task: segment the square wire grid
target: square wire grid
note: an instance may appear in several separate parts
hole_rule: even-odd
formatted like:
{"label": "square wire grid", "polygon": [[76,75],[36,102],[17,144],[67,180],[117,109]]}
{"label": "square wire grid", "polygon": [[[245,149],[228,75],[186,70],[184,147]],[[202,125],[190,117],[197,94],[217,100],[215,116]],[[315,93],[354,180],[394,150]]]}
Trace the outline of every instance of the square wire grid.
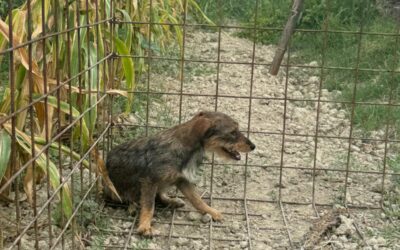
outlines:
{"label": "square wire grid", "polygon": [[[32,165],[35,177],[35,160],[42,155],[49,157],[49,149],[54,141],[61,145],[63,135],[70,138],[70,148],[76,147],[72,142],[72,126],[84,122],[83,115],[91,112],[100,105],[106,106],[98,116],[107,123],[96,129],[96,139],[86,151],[79,144],[80,157],[73,164],[70,160],[67,175],[61,159],[65,157],[60,145],[57,153],[60,184],[53,192],[46,184],[47,196],[37,208],[36,182],[33,186],[33,201],[35,205],[31,214],[22,214],[19,187],[15,189],[15,216],[10,226],[2,224],[0,228],[2,233],[15,230],[11,242],[6,244],[7,248],[24,248],[22,239],[28,232],[33,235],[34,248],[39,249],[43,247],[69,249],[78,248],[77,243],[85,240],[85,232],[76,235],[74,224],[84,215],[84,204],[98,187],[99,176],[91,170],[91,152],[99,145],[109,150],[117,136],[115,130],[127,124],[116,124],[112,123],[114,96],[107,94],[106,83],[101,91],[98,72],[95,91],[89,86],[88,93],[95,93],[98,98],[85,109],[81,105],[80,116],[74,117],[72,107],[69,106],[69,125],[62,128],[59,122],[56,135],[50,136],[47,125],[45,129],[45,143],[40,150],[31,150],[32,158],[22,166],[16,166],[17,115],[27,110],[30,118],[34,120],[34,104],[43,101],[47,121],[49,97],[54,96],[60,100],[61,88],[66,88],[71,99],[73,82],[77,81],[78,89],[82,95],[86,73],[90,82],[91,70],[103,71],[102,75],[110,88],[114,88],[118,81],[112,74],[122,58],[127,57],[146,60],[148,66],[144,89],[131,92],[145,100],[145,120],[134,127],[143,129],[143,134],[147,135],[158,129],[169,127],[168,123],[160,125],[154,124],[157,119],[152,116],[152,96],[165,96],[177,104],[176,119],[172,123],[183,123],[195,110],[185,108],[197,98],[207,99],[215,111],[225,111],[221,108],[233,105],[241,105],[241,112],[247,112],[247,119],[241,120],[242,130],[250,139],[273,138],[279,153],[278,158],[263,165],[254,160],[251,154],[245,156],[244,163],[229,165],[212,156],[209,162],[204,163],[206,181],[202,185],[203,197],[211,205],[222,209],[226,224],[210,223],[202,224],[187,221],[186,217],[193,214],[193,208],[178,209],[171,212],[164,210],[156,216],[154,225],[161,233],[155,236],[156,248],[173,248],[177,240],[181,244],[198,244],[200,248],[219,249],[239,246],[250,249],[263,249],[272,242],[281,241],[280,247],[294,248],[302,236],[298,234],[297,227],[307,227],[313,217],[319,217],[322,209],[333,205],[336,201],[319,196],[324,190],[320,186],[319,172],[333,173],[331,177],[344,180],[343,185],[332,185],[331,189],[343,194],[341,198],[344,205],[352,209],[383,209],[383,195],[372,206],[365,201],[355,204],[348,198],[350,188],[358,192],[364,191],[352,182],[351,176],[362,174],[379,177],[381,181],[381,193],[384,193],[387,177],[400,175],[387,170],[389,145],[398,144],[400,140],[389,138],[390,120],[386,125],[385,132],[381,137],[370,138],[354,135],[354,115],[357,105],[374,105],[397,109],[400,105],[393,100],[393,90],[389,95],[387,102],[381,103],[357,101],[356,96],[360,73],[386,72],[393,75],[400,73],[395,68],[388,70],[380,68],[364,68],[362,59],[363,37],[394,37],[398,49],[399,29],[394,33],[380,33],[364,31],[362,20],[359,31],[331,30],[327,20],[322,30],[296,29],[298,33],[322,35],[323,48],[319,65],[293,64],[289,47],[282,68],[281,95],[263,96],[255,82],[262,80],[255,77],[257,69],[268,68],[271,64],[257,56],[257,35],[263,32],[281,32],[281,27],[259,27],[257,22],[259,14],[260,4],[258,0],[254,1],[255,23],[246,26],[219,24],[213,25],[188,22],[188,1],[184,0],[183,23],[154,22],[151,14],[148,21],[130,22],[117,19],[115,7],[118,1],[110,0],[110,12],[108,16],[105,10],[106,1],[94,1],[95,21],[89,19],[89,10],[90,1],[86,0],[83,6],[74,1],[70,3],[78,12],[87,11],[86,24],[79,20],[71,21],[69,15],[63,16],[68,25],[66,30],[55,30],[46,34],[45,20],[42,14],[43,33],[37,38],[32,38],[33,28],[28,20],[28,41],[21,44],[13,40],[13,24],[9,19],[8,30],[10,37],[9,47],[0,52],[1,57],[8,55],[10,62],[15,62],[18,50],[25,50],[28,60],[29,102],[19,110],[15,109],[15,72],[13,66],[9,68],[11,96],[11,112],[0,119],[1,126],[10,124],[12,145],[11,156],[11,169],[19,169],[0,187],[0,193],[13,185],[18,187],[24,171]],[[148,49],[145,56],[117,54],[113,40],[109,42],[103,57],[82,66],[78,59],[78,73],[72,76],[72,33],[77,34],[77,57],[81,58],[82,48],[80,33],[103,26],[113,35],[117,25],[139,25],[149,27],[166,25],[181,28],[183,36],[179,57],[155,55]],[[39,44],[46,46],[46,40],[54,40],[58,52],[58,40],[63,36],[67,36],[66,59],[69,63],[66,80],[59,77],[62,69],[56,68],[55,85],[50,89],[46,66],[40,72],[43,78],[44,91],[39,100],[33,100],[35,69],[32,46]],[[353,142],[362,140],[375,141],[384,144],[381,170],[352,169]],[[339,70],[354,73],[354,90],[351,100],[337,101],[323,98],[323,84],[329,70]],[[359,41],[353,65],[344,67],[330,64],[325,53],[328,49],[329,37],[337,35],[352,35]],[[213,57],[196,58],[187,53],[187,36],[193,29],[208,28],[216,30]],[[330,104],[351,105],[348,135],[325,134],[324,105]],[[316,98],[299,98],[289,89],[290,74],[296,69],[310,69],[319,71]],[[185,91],[185,66],[192,64],[212,65],[215,70],[215,78],[205,93]],[[110,216],[105,207],[100,215],[120,221],[127,228],[121,229],[102,229],[108,233],[118,235],[118,242],[110,242],[103,247],[131,249],[133,242],[138,240],[135,230],[137,217],[130,218],[121,210],[121,216]],[[290,105],[295,102],[310,102],[315,104],[315,123],[310,131],[293,132],[289,119]],[[63,221],[61,229],[51,224],[55,197],[62,194],[65,183],[70,184],[72,194],[80,192],[78,201],[74,202],[72,215],[68,221]],[[251,50],[246,52],[241,60],[233,61],[225,55],[223,47],[238,49],[228,46],[229,39],[225,40],[224,32],[231,29],[252,31]],[[262,117],[262,111],[254,109],[254,102],[276,102],[283,106],[281,118],[277,121],[282,127],[274,132],[267,128],[253,128],[254,117]],[[158,83],[152,77],[153,67],[157,60],[179,64],[180,77],[174,86],[164,91],[152,88]],[[330,140],[341,140],[348,145],[342,161],[337,168],[320,164],[319,154],[320,144],[328,144]],[[246,91],[230,92],[222,87],[227,84],[222,77],[225,69],[236,65],[246,65],[249,72],[238,72],[249,77],[249,85]],[[310,143],[310,164],[295,165],[291,160],[291,143]],[[293,173],[311,175],[311,184],[303,189],[291,190],[285,178]],[[223,196],[230,183],[218,186],[215,180],[224,173],[230,176],[241,188],[233,194]],[[48,232],[45,246],[39,244],[40,229],[45,227]],[[97,30],[96,54],[100,55],[100,44],[104,39]],[[31,19],[32,0],[27,0],[27,19]],[[62,108],[59,100],[55,108],[60,122]],[[258,174],[265,171],[268,181],[258,179]],[[290,192],[300,192],[299,199],[289,197]],[[82,166],[87,159],[90,171],[85,172]],[[31,146],[34,146],[35,133],[30,133]],[[60,62],[59,53],[54,53],[55,62]],[[75,178],[80,179],[80,187],[74,186]],[[55,7],[55,13],[60,14],[65,10]],[[10,14],[12,10],[12,1],[8,0]],[[150,49],[152,39],[150,33],[148,39]],[[149,0],[151,12],[153,7],[153,1]],[[32,121],[29,130],[34,131]],[[44,0],[41,5],[44,14]],[[328,7],[324,14],[329,15]],[[263,194],[265,190],[274,191]],[[107,69],[110,75],[106,78]]]}

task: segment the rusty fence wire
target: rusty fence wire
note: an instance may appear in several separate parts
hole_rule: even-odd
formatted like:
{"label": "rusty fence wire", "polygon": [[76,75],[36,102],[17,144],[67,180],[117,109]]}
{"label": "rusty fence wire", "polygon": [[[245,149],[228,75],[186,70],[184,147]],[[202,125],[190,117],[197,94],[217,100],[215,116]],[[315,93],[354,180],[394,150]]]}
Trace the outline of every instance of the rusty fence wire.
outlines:
{"label": "rusty fence wire", "polygon": [[[343,205],[349,208],[368,209],[382,209],[387,179],[394,176],[400,177],[400,173],[388,170],[389,146],[400,144],[400,139],[390,133],[397,121],[386,119],[383,137],[370,137],[354,133],[355,108],[361,106],[381,106],[392,112],[398,112],[400,105],[395,94],[396,89],[395,76],[400,74],[398,66],[399,27],[393,32],[372,32],[364,29],[363,24],[367,17],[363,16],[358,30],[333,30],[326,21],[321,29],[296,28],[296,34],[316,34],[322,37],[321,61],[318,65],[292,63],[291,43],[280,69],[284,80],[282,96],[254,96],[255,68],[263,67],[266,72],[272,63],[257,60],[257,37],[264,32],[281,32],[284,27],[261,27],[257,21],[262,14],[259,0],[254,0],[254,19],[250,25],[229,24],[216,20],[212,23],[195,23],[190,17],[189,0],[183,0],[179,21],[154,20],[152,10],[159,1],[132,1],[132,6],[122,4],[119,0],[50,1],[27,0],[19,12],[13,10],[13,0],[8,0],[8,18],[1,21],[0,55],[2,66],[7,65],[8,74],[0,83],[2,95],[0,119],[2,153],[9,154],[7,165],[1,167],[2,172],[0,190],[2,204],[0,232],[0,248],[13,249],[72,249],[85,248],[90,240],[85,236],[85,217],[90,209],[86,206],[87,202],[102,203],[100,177],[96,168],[97,160],[92,153],[100,147],[103,159],[107,151],[112,147],[121,127],[141,129],[143,136],[168,126],[151,123],[152,100],[166,96],[176,100],[176,110],[174,124],[184,122],[184,97],[212,98],[213,104],[207,108],[224,112],[219,100],[226,98],[248,102],[247,117],[241,130],[251,138],[270,136],[278,139],[280,155],[277,162],[255,163],[246,155],[244,161],[234,166],[243,169],[242,197],[232,197],[220,196],[214,193],[216,168],[226,165],[213,157],[203,165],[210,171],[207,194],[203,197],[212,205],[221,201],[240,202],[244,210],[229,215],[244,216],[247,247],[251,250],[256,239],[252,236],[253,220],[263,215],[248,211],[251,202],[278,204],[289,248],[294,246],[292,234],[285,210],[285,205],[311,205],[317,218],[319,214],[318,207],[331,207],[333,202],[321,202],[317,197],[317,172],[326,171],[345,179],[341,188]],[[118,37],[118,32],[128,32],[129,26],[134,31],[169,28],[178,30],[182,37],[179,43],[179,52],[172,56],[154,52],[152,32],[148,32],[143,55],[123,50],[114,37]],[[392,37],[395,44],[393,58],[395,63],[389,67],[365,68],[361,63],[363,52],[362,40],[366,37]],[[348,200],[349,177],[355,174],[372,175],[381,182],[381,198],[378,204],[353,204]],[[392,88],[386,101],[358,101],[357,96],[361,73],[386,73],[392,75]],[[358,44],[354,66],[334,66],[327,64],[328,37],[337,35],[354,36]],[[185,67],[192,63],[211,65],[216,69],[216,79],[213,93],[185,92]],[[253,103],[263,100],[282,103],[281,126],[278,131],[254,130],[252,125]],[[380,170],[356,169],[351,168],[354,141],[380,142],[384,145]],[[349,135],[340,135],[321,133],[321,107],[326,104],[346,105],[349,109]],[[221,94],[220,78],[221,66],[240,65],[249,66],[249,94]],[[232,61],[222,58],[223,34],[230,30],[249,31],[251,44],[250,60]],[[216,33],[216,60],[187,57],[187,38],[189,33],[196,29],[211,30]],[[297,102],[312,103],[316,107],[314,133],[295,133],[288,130],[288,104]],[[354,82],[352,97],[348,100],[336,100],[321,98],[327,74],[331,71],[351,72]],[[288,93],[289,78],[293,71],[305,69],[318,71],[318,98],[295,98]],[[285,170],[311,171],[311,190],[309,200],[301,201],[285,196],[283,179]],[[248,196],[249,172],[276,169],[277,193],[273,199],[266,197],[261,199]],[[317,157],[320,139],[348,141],[343,168],[319,165]],[[310,166],[293,165],[285,163],[285,148],[290,139],[294,140],[311,139],[313,152]],[[126,124],[114,120],[121,110],[114,108],[119,99],[115,94],[130,96],[142,101],[137,103],[143,111],[144,120],[135,124]],[[173,90],[152,88],[159,83],[153,79],[153,68],[159,61],[177,65],[179,80]],[[124,90],[120,73],[128,63],[127,59],[137,62],[142,60],[146,69],[142,75],[136,77],[138,87]],[[177,210],[173,211],[165,223],[168,227],[167,233],[155,236],[166,239],[166,245],[159,248],[167,250],[173,240],[180,237],[198,239],[189,235],[184,236],[175,234],[175,227],[186,223],[176,222]],[[150,9],[149,15],[137,21],[127,20],[117,8],[140,8],[141,3]],[[218,249],[218,242],[243,240],[216,238],[214,233],[225,226],[210,222],[207,229],[207,248]],[[106,248],[131,248],[131,237],[134,233],[136,218],[118,217],[124,221],[133,221],[132,226],[123,234],[124,244],[100,245]],[[330,16],[329,3],[322,14],[326,17]],[[17,19],[24,19],[22,27]]]}
{"label": "rusty fence wire", "polygon": [[3,145],[10,148],[8,163],[3,161],[0,192],[6,205],[2,211],[0,248],[21,249],[74,249],[81,248],[78,232],[85,215],[84,202],[96,196],[99,185],[99,177],[94,167],[92,150],[105,142],[104,138],[110,126],[106,113],[109,103],[109,97],[106,92],[110,83],[110,74],[114,58],[113,43],[105,40],[104,31],[113,35],[112,14],[113,10],[112,1],[25,1],[17,10],[11,0],[6,3],[8,10],[1,22],[1,60],[9,72],[1,84],[2,98],[1,124]]}

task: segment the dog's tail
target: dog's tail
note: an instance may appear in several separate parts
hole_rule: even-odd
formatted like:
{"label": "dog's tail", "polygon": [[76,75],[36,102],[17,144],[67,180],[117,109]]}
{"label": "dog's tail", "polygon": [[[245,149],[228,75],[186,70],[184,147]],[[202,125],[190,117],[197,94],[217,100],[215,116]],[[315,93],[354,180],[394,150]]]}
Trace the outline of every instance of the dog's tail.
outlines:
{"label": "dog's tail", "polygon": [[98,151],[97,147],[93,147],[95,148],[91,151],[93,155],[93,156],[96,160],[97,170],[99,175],[101,175],[105,183],[109,190],[111,190],[114,195],[122,202],[122,200],[117,191],[115,187],[109,177],[108,172],[106,168],[103,160]]}

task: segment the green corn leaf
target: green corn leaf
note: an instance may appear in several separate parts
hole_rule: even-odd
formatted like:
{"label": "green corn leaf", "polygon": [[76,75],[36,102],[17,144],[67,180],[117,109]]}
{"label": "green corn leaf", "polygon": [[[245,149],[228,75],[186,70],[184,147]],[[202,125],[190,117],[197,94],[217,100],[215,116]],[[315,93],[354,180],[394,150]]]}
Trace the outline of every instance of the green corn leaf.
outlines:
{"label": "green corn leaf", "polygon": [[16,89],[20,92],[22,92],[23,84],[24,86],[24,81],[27,71],[25,67],[18,67],[17,74],[16,73],[15,83]]}
{"label": "green corn leaf", "polygon": [[[98,74],[98,68],[94,67],[86,73],[86,80],[85,82],[90,84],[87,84],[86,89],[88,92],[85,99],[84,106],[83,110],[87,110],[93,105],[97,102],[97,94],[89,92],[97,90]],[[85,121],[88,127],[90,134],[93,134],[95,128],[97,117],[97,105],[92,108],[84,115]],[[86,45],[82,47],[86,53],[85,60],[87,66],[90,61],[90,65],[97,63],[97,53],[92,43],[89,50]],[[90,73],[90,83],[88,77]],[[90,98],[90,103],[89,101]]]}
{"label": "green corn leaf", "polygon": [[161,49],[158,45],[153,42],[150,45],[148,41],[149,40],[143,39],[142,42],[141,46],[145,49],[150,49],[156,53],[158,54],[161,53]]}
{"label": "green corn leaf", "polygon": [[[82,119],[82,133],[81,138],[82,136],[83,145],[82,145],[84,149],[87,149],[89,144],[89,132],[88,128],[84,119]],[[65,102],[61,101],[60,102],[60,111],[64,113],[69,114],[70,106],[71,105]],[[56,97],[52,96],[48,96],[47,100],[47,104],[55,108],[58,108],[57,104],[57,100]],[[72,115],[75,119],[80,116],[80,113],[76,108],[72,107]],[[34,101],[42,96],[39,94],[33,94],[33,95]],[[77,122],[77,126],[79,127],[79,122]],[[41,101],[44,102],[44,99]]]}
{"label": "green corn leaf", "polygon": [[105,0],[105,4],[106,18],[110,18],[111,16],[111,0]]}
{"label": "green corn leaf", "polygon": [[11,100],[11,93],[10,88],[5,88],[5,89],[0,102],[0,113],[7,113],[10,108]]}
{"label": "green corn leaf", "polygon": [[[121,59],[125,78],[126,82],[126,86],[127,90],[133,91],[135,88],[135,74],[134,63],[131,57],[122,57]],[[114,37],[115,44],[117,51],[119,55],[130,55],[130,52],[123,41],[116,37]],[[129,93],[127,105],[124,112],[128,113],[131,111],[133,99],[133,93]]]}
{"label": "green corn leaf", "polygon": [[[133,26],[131,24],[127,24],[129,25],[126,25],[127,29],[126,35],[124,41],[125,39],[126,48],[127,46],[128,51],[131,51],[132,46],[132,42]],[[126,21],[130,22],[132,21],[130,16],[128,12],[124,10],[120,9],[117,10],[123,14],[124,20],[122,21]]]}
{"label": "green corn leaf", "polygon": [[[73,38],[72,46],[71,59],[71,73],[72,77],[76,76],[79,72],[79,60],[81,60],[78,55],[80,53],[78,44],[79,45],[86,44],[85,39],[86,41],[86,37],[87,29],[86,28],[82,29],[79,29],[80,33],[80,38],[78,42],[78,31],[75,31]],[[80,24],[81,24],[85,23],[85,15],[80,16]],[[77,79],[76,77],[72,82],[73,85],[76,85]],[[87,65],[81,65],[81,68],[83,68]],[[76,18],[76,14],[75,12],[74,18]]]}
{"label": "green corn leaf", "polygon": [[[101,27],[99,27],[98,30],[98,45],[99,45],[97,49],[98,49],[98,52],[96,52],[97,56],[97,58],[103,58],[107,55],[105,55],[104,40],[103,42],[104,37],[103,32]],[[104,76],[105,74],[108,79],[107,69],[105,71],[101,64],[100,66],[99,75],[99,81],[100,79],[99,86],[100,90],[103,90],[104,84]]]}
{"label": "green corn leaf", "polygon": [[[97,118],[97,113],[98,107],[96,104],[88,113],[88,117],[90,122],[89,127],[90,128],[92,133],[91,133],[92,135],[95,129]],[[96,67],[89,71],[91,75],[90,88],[92,91],[97,89],[98,87],[97,86],[99,79],[98,80],[99,74],[99,69],[101,68]],[[91,65],[96,64],[98,59],[97,57],[96,48],[95,50],[94,44],[91,44],[89,49],[90,53],[90,57],[89,58],[91,62]],[[93,105],[97,103],[97,93],[90,93],[90,104]]]}
{"label": "green corn leaf", "polygon": [[137,59],[136,64],[136,66],[138,74],[144,73],[146,70],[145,64],[143,56],[144,56],[144,51],[142,46],[143,42],[144,39],[142,34],[139,32],[135,32],[135,36],[137,40],[137,44],[136,48],[137,52],[136,53],[142,58]]}
{"label": "green corn leaf", "polygon": [[188,4],[189,4],[196,10],[197,10],[198,14],[199,12],[200,14],[208,24],[213,25],[215,25],[215,23],[209,19],[206,15],[201,9],[201,8],[197,3],[195,0],[188,0]]}
{"label": "green corn leaf", "polygon": [[[42,4],[44,4],[44,20],[48,20],[47,19],[50,8],[50,0],[44,0],[42,1],[33,1],[31,4],[31,18],[33,25],[33,30],[32,37],[34,38],[38,36],[42,31]],[[59,8],[62,9],[62,7]]]}
{"label": "green corn leaf", "polygon": [[[45,173],[49,175],[50,185],[55,189],[60,186],[60,175],[58,170],[55,164],[49,159],[47,159],[46,155],[42,153],[42,154],[38,155],[37,159],[35,161],[37,166]],[[16,140],[19,147],[28,154],[31,155],[32,153],[32,141],[30,140],[30,136],[21,131],[17,129],[15,130]],[[65,183],[62,188],[63,192],[62,193],[63,206],[64,216],[68,219],[72,214],[73,207],[72,205],[71,194],[68,185]],[[4,125],[5,130],[11,135],[11,125]],[[35,150],[36,154],[38,154],[40,150],[36,145]],[[60,193],[57,194],[60,196]]]}
{"label": "green corn leaf", "polygon": [[1,181],[7,169],[11,151],[11,138],[9,134],[3,130],[1,130],[0,133],[0,181]]}
{"label": "green corn leaf", "polygon": [[[175,32],[176,34],[176,38],[181,52],[183,51],[182,46],[183,48],[183,34],[181,29],[180,26],[176,25],[174,25]],[[177,19],[173,16],[168,13],[167,12],[167,16],[170,22],[175,23],[179,23]]]}
{"label": "green corn leaf", "polygon": [[[0,34],[0,51],[3,51],[5,48],[8,42],[2,34]],[[5,56],[0,56],[0,66],[2,61],[4,57]]]}
{"label": "green corn leaf", "polygon": [[[71,155],[74,160],[78,161],[81,159],[81,155],[72,150],[68,147],[63,145],[61,145],[61,151],[68,155],[72,154]],[[44,138],[40,137],[35,137],[35,143],[41,145],[46,145],[46,141]],[[59,146],[60,145],[56,142],[54,142],[50,144],[50,149],[53,150],[58,150]],[[86,168],[90,168],[89,163],[87,160],[83,160],[82,163]]]}

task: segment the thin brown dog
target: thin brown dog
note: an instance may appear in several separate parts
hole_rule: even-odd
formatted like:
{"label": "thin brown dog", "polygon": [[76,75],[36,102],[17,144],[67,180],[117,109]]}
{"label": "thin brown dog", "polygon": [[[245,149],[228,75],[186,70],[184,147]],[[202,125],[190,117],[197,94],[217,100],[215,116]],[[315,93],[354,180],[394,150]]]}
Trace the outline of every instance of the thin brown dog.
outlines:
{"label": "thin brown dog", "polygon": [[[151,136],[129,141],[114,148],[108,153],[106,165],[109,177],[113,183],[123,202],[131,204],[140,203],[140,211],[138,233],[148,236],[154,234],[150,223],[153,217],[156,199],[168,206],[175,207],[181,207],[185,204],[181,199],[168,197],[167,192],[170,187],[176,186],[195,208],[204,213],[210,214],[215,221],[222,221],[222,213],[204,203],[196,189],[194,183],[197,171],[202,162],[205,151],[212,151],[225,158],[237,161],[241,159],[240,152],[249,152],[255,149],[255,145],[239,131],[238,123],[226,114],[218,112],[198,112],[191,120]],[[106,186],[105,193],[109,198],[117,200],[114,194]]]}

